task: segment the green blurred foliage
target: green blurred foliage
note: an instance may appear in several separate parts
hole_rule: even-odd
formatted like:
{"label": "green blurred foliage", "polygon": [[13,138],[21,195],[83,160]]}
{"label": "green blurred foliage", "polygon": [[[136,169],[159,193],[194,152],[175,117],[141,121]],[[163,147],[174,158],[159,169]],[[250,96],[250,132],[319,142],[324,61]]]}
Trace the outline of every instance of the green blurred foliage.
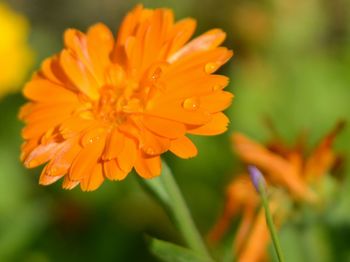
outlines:
{"label": "green blurred foliage", "polygon": [[[188,160],[180,160],[169,154],[165,158],[175,174],[201,232],[205,234],[214,223],[224,204],[225,186],[242,168],[231,150],[230,135],[233,131],[240,131],[261,141],[267,140],[269,136],[263,120],[267,117],[272,119],[282,136],[291,142],[301,130],[309,130],[311,144],[315,143],[340,119],[350,120],[350,3],[345,0],[326,1],[322,0],[266,0],[262,1],[244,0],[192,0],[164,1],[146,0],[142,3],[148,7],[169,7],[174,9],[177,18],[191,16],[198,20],[197,34],[214,27],[224,28],[228,36],[225,45],[233,49],[236,55],[230,64],[223,68],[221,72],[231,77],[230,89],[236,95],[233,104],[227,112],[232,122],[227,133],[216,137],[194,137],[199,150],[198,157]],[[0,184],[0,261],[31,261],[35,262],[62,261],[155,261],[147,249],[144,233],[181,244],[177,233],[164,212],[139,186],[133,173],[123,182],[106,182],[97,192],[83,193],[78,189],[63,192],[58,184],[45,188],[36,184],[41,169],[29,171],[22,168],[19,161],[20,135],[21,125],[17,119],[18,108],[25,102],[19,93],[3,98],[0,102],[0,176],[2,180]],[[345,168],[336,189],[331,206],[321,212],[304,210],[300,217],[290,221],[281,230],[282,245],[288,261],[350,261],[350,193],[349,169]],[[138,1],[104,0],[50,0],[7,0],[10,5],[27,16],[31,23],[31,33],[30,44],[36,53],[37,61],[34,71],[43,59],[59,51],[62,46],[62,33],[68,26],[84,30],[95,22],[104,22],[116,31],[123,16]],[[345,160],[350,156],[350,129],[348,128],[338,136],[336,147],[342,154]]]}

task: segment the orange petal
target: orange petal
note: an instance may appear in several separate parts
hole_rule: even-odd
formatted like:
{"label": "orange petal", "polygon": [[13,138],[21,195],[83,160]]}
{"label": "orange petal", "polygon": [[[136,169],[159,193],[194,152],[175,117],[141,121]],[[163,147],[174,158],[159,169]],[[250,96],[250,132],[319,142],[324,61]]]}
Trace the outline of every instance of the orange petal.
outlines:
{"label": "orange petal", "polygon": [[47,175],[54,176],[61,176],[66,174],[71,166],[78,153],[80,152],[81,148],[77,142],[76,140],[68,140],[63,143],[64,144],[62,148],[58,151],[57,152],[50,162],[48,163],[46,167],[46,171]]}
{"label": "orange petal", "polygon": [[184,99],[179,99],[171,101],[168,101],[167,105],[163,105],[165,103],[159,100],[160,104],[153,104],[148,106],[147,112],[145,114],[156,117],[158,117],[174,121],[191,125],[201,125],[209,122],[211,118],[210,113],[206,112],[199,109],[186,109],[184,106],[186,99],[192,99],[196,100],[196,98],[182,98]]}
{"label": "orange petal", "polygon": [[160,175],[161,171],[161,161],[159,156],[151,157],[146,157],[140,153],[139,154],[135,163],[135,169],[138,174],[142,177],[147,179],[152,178],[153,178]]}
{"label": "orange petal", "polygon": [[69,176],[65,176],[62,184],[62,188],[65,189],[70,190],[76,187],[80,182],[81,181],[74,181],[69,179]]}
{"label": "orange petal", "polygon": [[201,135],[205,135],[207,136],[212,135],[216,135],[224,133],[227,129],[227,127],[230,121],[224,113],[218,112],[220,113],[213,114],[211,119],[207,124],[197,127],[189,129],[187,132],[191,134]]}
{"label": "orange petal", "polygon": [[278,155],[271,152],[263,146],[251,140],[243,135],[238,133],[234,133],[232,137],[236,152],[243,161],[249,164],[255,165],[264,171],[269,178],[275,183],[279,183],[287,187],[296,197],[306,199],[311,201],[315,201],[315,196],[313,192],[308,189],[306,182],[302,180],[302,176],[297,173],[297,169],[290,163],[285,159]]}
{"label": "orange petal", "polygon": [[104,73],[106,68],[110,63],[110,54],[113,48],[114,44],[114,39],[113,35],[109,29],[103,23],[98,23],[89,28],[87,35],[87,44],[88,48],[89,56],[93,65],[95,76],[98,81],[99,85],[102,85],[104,81]]}
{"label": "orange petal", "polygon": [[194,75],[199,75],[212,74],[217,70],[231,58],[233,54],[233,52],[224,47],[219,47],[214,49],[198,53],[194,53],[183,58],[178,60],[169,66],[167,71],[163,74],[165,79],[181,79],[177,76],[181,75],[183,79],[185,79]]}
{"label": "orange petal", "polygon": [[68,118],[62,122],[62,123],[59,127],[59,133],[66,139],[70,138],[85,130],[94,126],[95,122],[95,121],[84,119],[78,116],[75,116]]}
{"label": "orange petal", "polygon": [[65,73],[79,90],[86,95],[95,101],[99,96],[98,91],[99,87],[96,81],[91,74],[82,61],[78,60],[71,52],[67,50],[63,50],[60,55],[60,62]]}
{"label": "orange petal", "polygon": [[196,22],[194,19],[190,18],[186,18],[179,21],[174,25],[172,34],[170,38],[172,38],[171,48],[170,46],[168,53],[170,55],[175,54],[173,53],[177,51],[190,39],[194,32],[196,27]]}
{"label": "orange petal", "polygon": [[314,178],[319,177],[326,174],[332,167],[337,157],[335,153],[332,148],[333,143],[336,137],[339,133],[344,127],[345,123],[340,121],[318,144],[316,148],[314,149],[312,153],[307,159],[305,165],[305,176],[310,179]]}
{"label": "orange petal", "polygon": [[119,29],[118,34],[116,46],[124,44],[128,36],[132,35],[133,34],[138,23],[142,21],[141,17],[145,12],[146,11],[141,4],[137,4],[133,10],[129,12],[123,20]]}
{"label": "orange petal", "polygon": [[171,63],[172,63],[177,60],[190,54],[196,52],[208,50],[212,49],[218,46],[223,42],[226,37],[226,33],[219,29],[213,29],[196,38],[191,41],[186,45],[174,54],[167,60]]}
{"label": "orange petal", "polygon": [[32,107],[31,112],[26,115],[24,119],[25,122],[31,124],[37,122],[53,122],[52,119],[54,119],[56,123],[60,122],[64,119],[70,116],[71,112],[72,113],[76,106],[74,103],[51,103],[45,104],[41,103],[37,103]]}
{"label": "orange petal", "polygon": [[107,160],[116,159],[123,149],[124,145],[125,137],[121,132],[119,132],[117,128],[116,128],[112,130],[107,138],[106,145],[102,158],[103,160]]}
{"label": "orange petal", "polygon": [[138,138],[140,143],[139,146],[146,154],[151,155],[158,155],[163,153],[169,149],[170,141],[168,138],[161,137],[152,132],[147,129],[139,119],[135,118],[133,118],[133,119],[139,130],[139,134]]}
{"label": "orange petal", "polygon": [[69,172],[70,179],[75,181],[80,180],[89,175],[97,164],[98,161],[101,156],[104,146],[104,139],[99,139],[101,140],[98,140],[94,143],[89,144],[82,148],[73,162]]}
{"label": "orange petal", "polygon": [[173,13],[168,9],[156,9],[151,16],[147,22],[141,23],[136,34],[136,40],[141,48],[141,57],[139,57],[140,63],[140,69],[142,72],[151,65],[155,61],[165,58],[159,58],[160,52],[159,52],[165,42],[165,39],[167,35],[169,30],[173,25]]}
{"label": "orange petal", "polygon": [[59,60],[57,55],[54,56],[49,58],[48,58],[42,63],[41,68],[39,74],[48,80],[54,83],[55,84],[62,85],[64,82],[66,85],[67,80],[67,76],[64,74],[62,69],[59,64]]}
{"label": "orange petal", "polygon": [[182,137],[171,141],[171,144],[169,150],[173,153],[179,157],[186,159],[189,158],[196,156],[198,152],[196,147],[193,143],[188,137],[184,136]]}
{"label": "orange petal", "polygon": [[267,257],[268,253],[268,246],[270,241],[268,227],[267,229],[264,212],[265,211],[261,210],[258,215],[256,219],[250,234],[247,241],[246,240],[245,246],[241,253],[239,254],[238,261],[243,262],[247,261],[252,262],[259,262],[263,260]]}
{"label": "orange petal", "polygon": [[24,139],[31,139],[35,137],[40,137],[50,129],[58,124],[59,120],[57,119],[52,118],[49,120],[50,119],[45,119],[45,121],[38,121],[34,122],[29,125],[25,126],[22,130],[21,134]]}
{"label": "orange petal", "polygon": [[220,75],[209,75],[202,73],[196,74],[187,74],[186,76],[166,79],[166,84],[164,87],[166,92],[160,92],[155,95],[152,99],[152,103],[167,105],[168,102],[178,99],[184,99],[190,97],[196,97],[208,95],[213,93],[213,91],[217,91],[221,90],[228,85],[228,78],[224,76]]}
{"label": "orange petal", "polygon": [[35,137],[37,138],[30,139],[24,142],[21,146],[21,151],[20,160],[23,161],[24,161],[31,152],[38,146],[40,139],[40,137]]}
{"label": "orange petal", "polygon": [[158,135],[169,138],[177,138],[184,135],[186,131],[185,125],[181,123],[161,118],[148,116],[144,116],[142,120],[143,125],[153,132]]}
{"label": "orange petal", "polygon": [[33,168],[38,166],[48,161],[53,158],[57,151],[61,149],[62,145],[62,143],[58,143],[52,142],[51,143],[43,145],[38,145],[26,158],[24,162],[24,165],[28,168]]}
{"label": "orange petal", "polygon": [[226,198],[225,205],[223,213],[216,224],[210,232],[209,239],[214,242],[218,242],[223,238],[226,233],[229,233],[231,225],[234,223],[234,217],[236,217],[243,213],[242,219],[237,231],[235,239],[235,249],[237,254],[244,244],[253,223],[256,212],[256,208],[260,205],[260,200],[247,174],[243,175],[236,176],[227,188],[226,193]]}
{"label": "orange petal", "polygon": [[136,159],[136,144],[133,139],[129,138],[130,137],[125,137],[124,145],[123,149],[118,156],[118,158],[117,158],[119,166],[125,173],[129,173],[133,167]]}
{"label": "orange petal", "polygon": [[211,113],[215,113],[220,112],[226,109],[231,104],[233,96],[231,93],[222,91],[217,91],[212,93],[205,96],[201,96],[200,99],[200,106],[204,108],[205,108],[205,110]]}
{"label": "orange petal", "polygon": [[47,175],[46,170],[46,168],[44,168],[40,176],[39,183],[39,184],[44,185],[48,185],[52,184],[64,176],[51,176]]}
{"label": "orange petal", "polygon": [[85,65],[88,64],[88,59],[87,61],[88,56],[86,50],[87,52],[87,40],[85,34],[78,30],[71,28],[68,29],[64,31],[64,41],[65,47],[66,49],[71,51],[79,60],[83,61]]}
{"label": "orange petal", "polygon": [[95,190],[103,183],[104,179],[103,173],[102,164],[96,164],[95,162],[95,164],[92,168],[89,173],[88,172],[80,182],[80,186],[83,191],[93,191]]}
{"label": "orange petal", "polygon": [[35,107],[35,103],[29,102],[25,104],[20,108],[19,112],[18,117],[20,120],[24,120],[30,113],[31,115],[31,113]]}
{"label": "orange petal", "polygon": [[103,162],[103,168],[105,177],[106,177],[111,180],[123,180],[128,174],[128,173],[121,170],[118,165],[117,160],[113,159],[113,160]]}
{"label": "orange petal", "polygon": [[104,143],[107,134],[107,130],[104,126],[99,124],[100,123],[95,123],[91,128],[87,129],[81,137],[80,142],[83,147],[88,146],[92,144],[98,143],[100,144],[101,142]]}
{"label": "orange petal", "polygon": [[40,79],[35,79],[26,84],[23,91],[24,95],[29,99],[37,101],[52,102],[78,102],[76,94],[69,90],[64,87],[65,86],[58,85],[47,80],[38,78]]}

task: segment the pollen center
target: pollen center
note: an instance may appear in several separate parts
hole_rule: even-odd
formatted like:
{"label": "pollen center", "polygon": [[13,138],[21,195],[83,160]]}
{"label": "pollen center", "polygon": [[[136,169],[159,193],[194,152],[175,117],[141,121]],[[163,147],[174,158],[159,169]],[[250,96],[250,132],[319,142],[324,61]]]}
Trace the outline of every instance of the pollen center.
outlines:
{"label": "pollen center", "polygon": [[117,91],[113,86],[103,86],[100,90],[100,96],[99,100],[95,103],[93,110],[94,116],[102,120],[110,121],[114,121],[117,120],[118,114],[118,108],[117,104],[119,100],[120,96]]}
{"label": "pollen center", "polygon": [[112,85],[106,85],[101,87],[99,91],[100,95],[98,100],[92,103],[92,108],[91,110],[95,118],[101,120],[110,122],[120,124],[125,121],[128,114],[136,113],[141,112],[143,107],[141,102],[141,98],[139,92],[140,87],[135,81],[126,80],[118,86]]}

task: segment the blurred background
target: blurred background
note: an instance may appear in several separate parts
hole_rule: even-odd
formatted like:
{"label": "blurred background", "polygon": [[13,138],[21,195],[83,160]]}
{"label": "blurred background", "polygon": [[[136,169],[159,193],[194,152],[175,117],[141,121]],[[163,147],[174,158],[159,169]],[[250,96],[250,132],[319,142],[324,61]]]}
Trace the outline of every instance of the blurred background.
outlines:
{"label": "blurred background", "polygon": [[[243,169],[233,152],[229,141],[232,131],[241,131],[262,143],[270,138],[263,119],[270,118],[282,136],[291,143],[301,130],[309,130],[309,147],[313,146],[340,119],[350,120],[350,2],[346,0],[190,0],[164,1],[146,0],[142,4],[149,8],[168,7],[173,9],[177,19],[191,16],[198,20],[197,35],[217,26],[227,32],[227,39],[224,45],[235,51],[235,57],[220,72],[231,77],[230,89],[235,95],[234,101],[227,113],[232,121],[228,133],[215,137],[193,138],[200,151],[195,159],[181,160],[166,154],[166,160],[172,169],[190,207],[200,231],[205,235],[215,222],[224,205],[225,189],[229,181]],[[91,193],[82,193],[78,188],[71,191],[61,190],[59,182],[46,188],[37,184],[40,169],[26,171],[19,161],[21,123],[17,119],[19,107],[25,102],[21,94],[22,85],[39,66],[43,59],[59,51],[62,47],[62,34],[66,28],[73,27],[85,31],[92,23],[105,22],[115,33],[123,16],[138,2],[115,0],[9,0],[0,2],[0,50],[0,72],[0,204],[0,261],[30,261],[34,262],[67,261],[156,261],[147,250],[145,233],[167,240],[182,243],[178,235],[164,212],[152,198],[145,194],[132,173],[122,182],[105,182],[99,190]],[[343,157],[345,165],[336,189],[332,195],[332,205],[322,212],[308,214],[302,221],[289,221],[281,230],[282,245],[288,261],[350,261],[350,173],[346,164],[350,154],[350,129],[346,128],[337,139],[335,148]]]}

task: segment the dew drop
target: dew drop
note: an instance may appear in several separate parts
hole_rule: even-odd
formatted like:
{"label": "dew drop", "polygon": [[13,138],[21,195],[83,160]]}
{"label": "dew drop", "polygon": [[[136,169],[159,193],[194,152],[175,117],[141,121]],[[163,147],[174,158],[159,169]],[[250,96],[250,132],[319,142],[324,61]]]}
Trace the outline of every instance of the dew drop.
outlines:
{"label": "dew drop", "polygon": [[156,69],[151,76],[151,79],[154,81],[160,78],[162,71],[160,67],[157,67]]}
{"label": "dew drop", "polygon": [[99,136],[94,136],[96,137],[93,137],[89,139],[89,143],[93,144],[93,143],[97,142],[100,138]]}
{"label": "dew drop", "polygon": [[84,145],[82,146],[85,146],[96,143],[98,140],[99,142],[100,137],[99,136],[95,136],[93,137],[89,137],[83,138],[82,144]]}
{"label": "dew drop", "polygon": [[208,63],[206,64],[204,69],[206,73],[210,74],[214,72],[218,69],[218,64],[216,63]]}
{"label": "dew drop", "polygon": [[200,104],[200,102],[198,98],[194,97],[190,98],[188,98],[183,101],[182,105],[185,110],[190,111],[194,111],[198,109]]}
{"label": "dew drop", "polygon": [[221,85],[216,84],[218,85],[214,85],[212,89],[214,91],[218,91],[222,89],[224,87]]}
{"label": "dew drop", "polygon": [[149,148],[146,148],[145,152],[150,155],[154,155],[155,154],[155,150],[151,147],[147,147]]}

